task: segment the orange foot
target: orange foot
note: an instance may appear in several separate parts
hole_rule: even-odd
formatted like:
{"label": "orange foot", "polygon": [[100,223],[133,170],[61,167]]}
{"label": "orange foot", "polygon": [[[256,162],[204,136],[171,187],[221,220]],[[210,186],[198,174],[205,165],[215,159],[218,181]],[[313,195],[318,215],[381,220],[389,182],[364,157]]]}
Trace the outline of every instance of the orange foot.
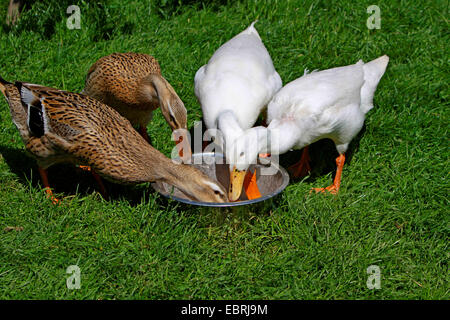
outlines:
{"label": "orange foot", "polygon": [[322,192],[320,193],[330,192],[332,194],[337,194],[339,189],[338,187],[333,184],[325,188],[312,188],[311,192],[312,191],[315,191],[317,193]]}
{"label": "orange foot", "polygon": [[47,194],[47,198],[49,198],[51,199],[53,204],[59,204],[62,202],[54,196],[52,191],[49,185],[47,173],[46,169],[42,168],[43,167],[38,167],[38,170],[40,174],[42,180],[43,186],[44,184],[44,189]]}
{"label": "orange foot", "polygon": [[300,178],[305,176],[308,175],[311,170],[310,163],[309,165],[310,159],[308,148],[308,145],[304,147],[300,161],[293,165],[288,168],[289,172],[296,178]]}
{"label": "orange foot", "polygon": [[346,155],[342,154],[337,158],[336,159],[337,169],[335,178],[333,184],[325,188],[312,188],[311,192],[315,190],[316,193],[321,192],[323,193],[327,191],[331,193],[332,194],[337,194],[339,190],[341,181],[341,178],[343,167],[345,160],[345,156]]}
{"label": "orange foot", "polygon": [[62,202],[57,198],[55,197],[52,191],[49,187],[45,187],[44,190],[47,194],[47,198],[51,199],[52,203],[52,204],[57,205],[55,204],[59,204]]}

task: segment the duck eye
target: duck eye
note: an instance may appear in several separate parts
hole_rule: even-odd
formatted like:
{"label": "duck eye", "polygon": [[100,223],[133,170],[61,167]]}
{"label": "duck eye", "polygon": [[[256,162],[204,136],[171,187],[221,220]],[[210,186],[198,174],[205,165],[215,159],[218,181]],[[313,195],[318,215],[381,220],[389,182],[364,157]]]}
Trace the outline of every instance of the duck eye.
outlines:
{"label": "duck eye", "polygon": [[220,193],[219,191],[215,190],[214,189],[214,193],[217,195],[221,194]]}

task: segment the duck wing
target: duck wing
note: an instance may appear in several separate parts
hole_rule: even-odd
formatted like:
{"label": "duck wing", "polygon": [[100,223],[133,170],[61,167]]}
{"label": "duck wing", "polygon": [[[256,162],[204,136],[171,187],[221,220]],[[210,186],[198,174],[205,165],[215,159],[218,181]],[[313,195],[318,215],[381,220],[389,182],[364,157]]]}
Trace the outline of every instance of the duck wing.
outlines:
{"label": "duck wing", "polygon": [[297,118],[301,118],[310,115],[322,114],[326,109],[336,107],[338,108],[353,105],[358,106],[365,115],[373,106],[373,97],[378,84],[386,69],[389,59],[386,55],[365,64],[361,59],[355,64],[321,71],[317,71],[310,73],[306,73],[301,77],[288,84],[276,94],[270,103],[268,113],[269,124],[273,119],[278,119],[292,116]]}
{"label": "duck wing", "polygon": [[72,158],[73,162],[86,164],[92,167],[98,173],[107,179],[122,183],[131,182],[140,182],[139,169],[147,167],[153,157],[156,150],[150,147],[142,137],[134,129],[131,124],[116,111],[108,106],[94,99],[87,96],[55,89],[29,84],[22,83],[21,90],[23,102],[28,105],[30,110],[40,107],[40,113],[32,120],[28,120],[37,128],[43,128],[43,136],[50,141],[53,148],[65,152],[68,158]]}
{"label": "duck wing", "polygon": [[268,107],[268,118],[269,124],[272,120],[292,117],[299,119],[313,115],[321,114],[327,109],[333,107],[343,107],[355,104],[360,106],[361,98],[361,89],[364,83],[363,61],[360,61],[353,65],[308,73],[284,86],[273,98]]}
{"label": "duck wing", "polygon": [[195,93],[202,107],[206,125],[210,128],[215,126],[215,122],[219,114],[225,111],[230,111],[235,114],[242,128],[250,128],[255,122],[262,109],[266,106],[273,94],[281,88],[281,78],[274,68],[272,60],[252,22],[248,28],[234,37],[217,49],[207,64],[199,69],[195,77]]}

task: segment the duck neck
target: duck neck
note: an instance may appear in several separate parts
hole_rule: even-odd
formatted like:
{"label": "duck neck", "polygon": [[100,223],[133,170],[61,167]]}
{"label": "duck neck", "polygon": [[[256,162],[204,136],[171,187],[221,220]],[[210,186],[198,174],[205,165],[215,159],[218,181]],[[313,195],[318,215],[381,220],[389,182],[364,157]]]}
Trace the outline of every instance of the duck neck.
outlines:
{"label": "duck neck", "polygon": [[151,153],[147,157],[147,162],[152,160],[152,163],[158,163],[160,166],[147,166],[148,170],[148,181],[160,180],[180,188],[181,189],[185,189],[182,187],[183,177],[183,170],[182,170],[185,166],[181,164],[175,163],[172,159],[168,158],[156,149],[153,149]]}
{"label": "duck neck", "polygon": [[295,122],[290,120],[288,121],[281,121],[274,119],[267,128],[270,133],[270,151],[266,151],[273,154],[283,154],[294,148],[297,144],[300,134],[299,129]]}
{"label": "duck neck", "polygon": [[141,83],[141,87],[138,93],[139,100],[143,102],[149,102],[154,104],[157,103],[161,104],[161,102],[169,97],[172,93],[173,89],[167,81],[159,74],[150,74],[143,78]]}
{"label": "duck neck", "polygon": [[241,127],[237,118],[232,111],[225,111],[220,113],[217,119],[217,127],[221,132],[225,144],[231,144],[240,136],[245,132]]}
{"label": "duck neck", "polygon": [[[188,193],[189,188],[186,184],[186,171],[191,172],[190,167],[182,164],[175,163],[169,158],[165,157],[162,153],[158,152],[154,153],[148,158],[154,163],[158,163],[158,166],[147,166],[148,168],[144,179],[150,182],[159,181],[166,183],[173,186],[186,193]],[[191,181],[190,183],[196,183]]]}
{"label": "duck neck", "polygon": [[249,148],[256,148],[258,154],[259,153],[270,153],[272,137],[272,134],[268,128],[261,126],[257,126],[259,127],[254,127],[246,131],[246,134],[251,135],[255,135],[257,136],[255,138],[251,137],[246,140],[251,141],[255,144],[253,145],[255,146],[249,145]]}

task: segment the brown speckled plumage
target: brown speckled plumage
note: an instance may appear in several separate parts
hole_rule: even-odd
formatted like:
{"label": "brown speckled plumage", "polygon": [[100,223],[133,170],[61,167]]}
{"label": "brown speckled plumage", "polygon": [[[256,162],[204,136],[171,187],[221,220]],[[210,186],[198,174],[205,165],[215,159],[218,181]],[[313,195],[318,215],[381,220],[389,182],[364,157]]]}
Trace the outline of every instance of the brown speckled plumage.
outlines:
{"label": "brown speckled plumage", "polygon": [[226,201],[226,193],[220,185],[193,167],[174,163],[147,143],[132,126],[130,122],[113,109],[97,100],[87,96],[32,84],[17,82],[13,84],[0,79],[0,88],[9,103],[12,118],[18,129],[28,152],[37,160],[39,166],[44,169],[56,163],[65,162],[87,165],[104,178],[117,183],[132,184],[160,180],[176,186],[192,198],[202,201],[221,202]]}
{"label": "brown speckled plumage", "polygon": [[162,76],[159,64],[155,58],[146,54],[130,53],[114,53],[100,59],[92,65],[88,72],[83,93],[95,98],[115,109],[135,126],[145,128],[150,121],[154,110],[160,107],[163,115],[172,129],[187,128],[187,113],[183,103],[172,87]]}

